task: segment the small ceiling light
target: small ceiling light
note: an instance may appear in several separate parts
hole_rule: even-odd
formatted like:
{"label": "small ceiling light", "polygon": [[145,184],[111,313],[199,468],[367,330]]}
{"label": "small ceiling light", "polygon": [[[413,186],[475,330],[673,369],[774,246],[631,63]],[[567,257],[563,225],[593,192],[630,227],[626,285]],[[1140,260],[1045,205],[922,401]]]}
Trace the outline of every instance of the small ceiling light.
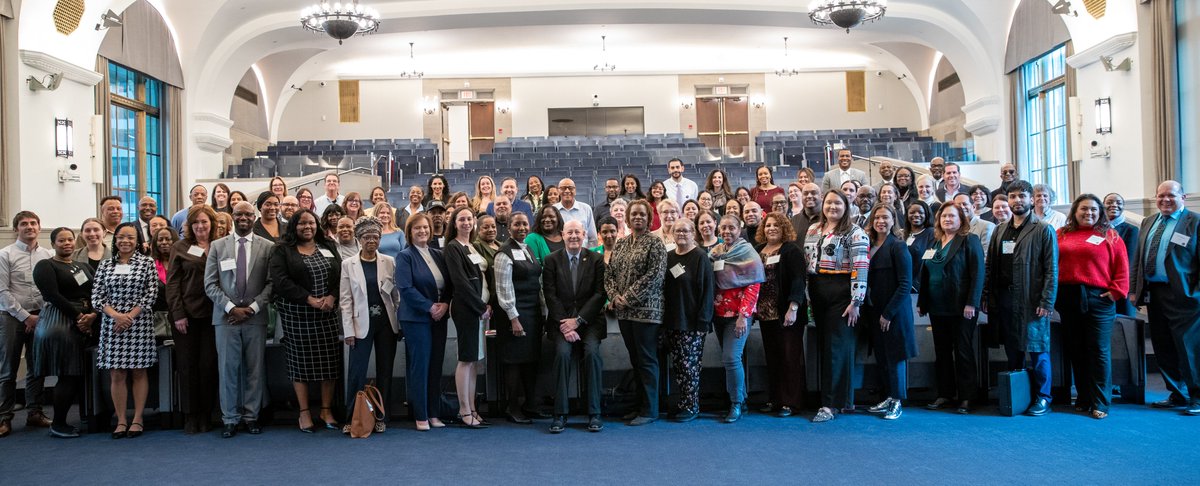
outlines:
{"label": "small ceiling light", "polygon": [[775,73],[777,76],[784,77],[794,76],[800,74],[800,71],[794,68],[788,66],[789,62],[788,61],[788,36],[783,37],[784,45],[783,68],[776,70]]}
{"label": "small ceiling light", "polygon": [[886,11],[887,0],[815,0],[809,4],[809,16],[811,21],[818,25],[833,25],[845,29],[848,34],[850,29],[866,22],[871,22],[883,17]]}
{"label": "small ceiling light", "polygon": [[595,71],[606,72],[610,72],[616,69],[615,65],[610,65],[607,60],[606,45],[606,36],[602,34],[602,64],[597,64],[593,67]]}
{"label": "small ceiling light", "polygon": [[411,70],[400,73],[400,77],[408,79],[418,79],[423,77],[424,73],[417,70],[414,55],[414,42],[409,42],[410,50],[410,60],[409,62]]}

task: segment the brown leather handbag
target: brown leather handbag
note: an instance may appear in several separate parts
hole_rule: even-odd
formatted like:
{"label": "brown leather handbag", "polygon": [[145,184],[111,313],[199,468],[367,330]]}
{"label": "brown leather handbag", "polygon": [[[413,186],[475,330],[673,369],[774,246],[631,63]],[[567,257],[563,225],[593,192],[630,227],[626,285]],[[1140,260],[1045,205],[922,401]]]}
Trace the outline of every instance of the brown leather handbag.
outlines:
{"label": "brown leather handbag", "polygon": [[377,422],[383,422],[386,417],[381,394],[375,386],[368,384],[361,390],[357,392],[350,427],[350,437],[355,438],[367,438],[375,431]]}

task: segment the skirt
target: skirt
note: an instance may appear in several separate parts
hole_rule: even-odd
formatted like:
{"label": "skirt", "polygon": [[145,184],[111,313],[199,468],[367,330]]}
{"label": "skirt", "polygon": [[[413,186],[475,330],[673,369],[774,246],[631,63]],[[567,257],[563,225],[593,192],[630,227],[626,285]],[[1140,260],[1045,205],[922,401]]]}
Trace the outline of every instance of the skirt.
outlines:
{"label": "skirt", "polygon": [[[482,361],[485,356],[484,324],[480,316],[466,312],[452,313],[451,317],[453,321],[456,333],[456,339],[458,350],[457,361],[466,363]],[[494,307],[493,314],[500,309]]]}
{"label": "skirt", "polygon": [[34,335],[32,352],[33,360],[31,375],[40,377],[53,376],[79,376],[83,375],[82,354],[85,335],[77,329],[74,321],[51,304],[46,304],[42,308]]}
{"label": "skirt", "polygon": [[336,312],[323,312],[305,304],[297,304],[280,299],[275,304],[284,333],[284,344],[289,377],[292,381],[301,382],[335,380],[342,376],[341,356],[342,344],[338,335],[341,328],[340,319]]}

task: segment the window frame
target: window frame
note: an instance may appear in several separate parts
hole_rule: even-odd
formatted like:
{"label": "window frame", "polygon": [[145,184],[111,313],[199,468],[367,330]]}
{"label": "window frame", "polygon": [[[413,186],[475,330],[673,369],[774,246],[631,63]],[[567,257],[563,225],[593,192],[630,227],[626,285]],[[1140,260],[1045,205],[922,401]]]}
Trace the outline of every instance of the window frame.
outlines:
{"label": "window frame", "polygon": [[[1062,44],[1020,66],[1018,75],[1020,102],[1018,149],[1023,177],[1032,184],[1046,184],[1054,190],[1055,196],[1051,204],[1064,204],[1068,201],[1076,179],[1071,158],[1069,111],[1070,96],[1069,87],[1070,66],[1065,62],[1069,50],[1067,44]],[[1047,67],[1062,69],[1051,78],[1042,70]],[[1033,116],[1037,118],[1036,132],[1033,128]]]}
{"label": "window frame", "polygon": [[[107,122],[109,126],[109,137],[106,141],[109,168],[107,184],[111,195],[124,196],[133,193],[131,200],[121,197],[126,221],[134,221],[137,217],[137,206],[142,197],[149,196],[155,198],[160,209],[169,207],[170,186],[167,182],[170,174],[169,147],[170,141],[165,108],[160,105],[165,103],[166,86],[164,82],[121,64],[109,61],[108,98]],[[134,172],[136,187],[133,191],[125,187],[118,187],[113,180],[117,173],[113,154],[114,146],[112,138],[117,131],[113,124],[117,108],[132,111],[135,115],[136,147],[115,147],[134,151],[136,168]],[[126,81],[130,78],[115,79],[113,72],[132,77],[135,99],[118,93],[117,87],[121,81]],[[153,153],[148,146],[150,119],[157,119],[157,128],[154,137],[158,143]],[[157,167],[150,167],[149,157],[156,157],[158,161]],[[156,168],[160,175],[156,180],[149,175]],[[160,106],[153,104],[156,99]],[[152,84],[154,89],[148,89]]]}

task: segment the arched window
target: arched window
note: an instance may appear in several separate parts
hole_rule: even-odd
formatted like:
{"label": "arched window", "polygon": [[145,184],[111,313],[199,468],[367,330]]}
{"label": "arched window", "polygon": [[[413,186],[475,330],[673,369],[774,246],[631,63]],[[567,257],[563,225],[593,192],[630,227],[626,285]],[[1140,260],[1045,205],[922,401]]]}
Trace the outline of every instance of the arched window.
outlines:
{"label": "arched window", "polygon": [[131,220],[137,217],[137,206],[139,198],[146,196],[154,198],[159,208],[168,207],[166,182],[170,173],[164,154],[170,139],[162,122],[163,113],[163,82],[113,62],[108,64],[109,104],[108,114],[110,151],[111,194],[122,198],[126,219]]}

